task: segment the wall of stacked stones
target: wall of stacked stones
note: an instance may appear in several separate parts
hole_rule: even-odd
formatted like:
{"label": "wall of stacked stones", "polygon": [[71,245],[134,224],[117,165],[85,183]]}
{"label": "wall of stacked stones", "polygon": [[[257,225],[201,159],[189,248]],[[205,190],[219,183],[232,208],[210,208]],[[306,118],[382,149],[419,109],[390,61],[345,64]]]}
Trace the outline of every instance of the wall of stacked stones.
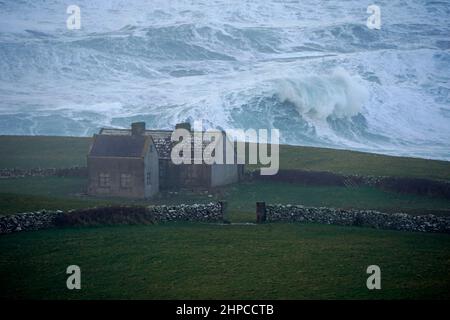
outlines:
{"label": "wall of stacked stones", "polygon": [[42,210],[40,211],[0,216],[0,234],[3,234],[22,231],[27,231],[58,227],[77,226],[119,224],[151,224],[160,222],[179,221],[214,222],[219,222],[223,221],[224,215],[224,204],[219,203],[199,204],[184,205],[184,204],[168,206],[164,205],[144,207],[145,206],[116,206],[92,208],[88,209],[72,210],[67,212]]}
{"label": "wall of stacked stones", "polygon": [[[42,210],[40,211],[0,216],[0,234],[58,227],[118,224],[151,224],[160,222],[179,221],[206,222],[223,222],[225,213],[225,203],[218,202],[216,203],[184,205],[163,205],[146,207],[142,206],[114,206],[75,210],[65,212],[57,210],[53,211]],[[355,226],[361,226],[382,229],[387,229],[409,231],[450,233],[450,217],[430,215],[414,216],[402,213],[388,214],[372,210],[338,209],[319,207],[306,207],[299,205],[293,205],[272,204],[264,206],[264,221],[271,222],[303,222]]]}
{"label": "wall of stacked stones", "polygon": [[423,195],[439,197],[450,199],[450,182],[419,178],[395,177],[348,175],[337,174],[330,172],[310,171],[294,169],[280,169],[276,175],[261,175],[258,170],[248,173],[247,179],[261,180],[266,181],[275,181],[292,183],[296,183],[304,185],[329,186],[340,186],[344,187],[369,186],[375,187],[386,190],[402,193]]}
{"label": "wall of stacked stones", "polygon": [[321,207],[306,207],[299,205],[291,205],[273,204],[265,206],[266,222],[273,222],[279,221],[288,222],[304,222],[353,226],[361,226],[384,229],[425,232],[435,232],[450,233],[450,217],[443,217],[432,215],[427,215],[415,216],[402,213],[397,213],[389,214],[371,210],[341,209],[337,209]]}
{"label": "wall of stacked stones", "polygon": [[0,169],[0,178],[9,178],[32,177],[46,177],[50,176],[67,177],[87,177],[87,168],[75,166],[76,167],[62,168],[32,168],[28,169],[16,168],[4,168]]}

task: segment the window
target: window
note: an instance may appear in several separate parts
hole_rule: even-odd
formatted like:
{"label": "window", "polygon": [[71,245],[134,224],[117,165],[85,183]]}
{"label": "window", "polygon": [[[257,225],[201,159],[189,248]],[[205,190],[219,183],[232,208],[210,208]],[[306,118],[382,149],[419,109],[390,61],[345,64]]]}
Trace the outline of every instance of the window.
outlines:
{"label": "window", "polygon": [[151,171],[147,172],[146,177],[146,183],[147,185],[151,185],[151,172],[149,172]]}
{"label": "window", "polygon": [[131,188],[131,174],[122,173],[120,176],[120,184],[121,188]]}
{"label": "window", "polygon": [[110,174],[108,173],[100,173],[99,176],[99,186],[102,187],[110,187]]}

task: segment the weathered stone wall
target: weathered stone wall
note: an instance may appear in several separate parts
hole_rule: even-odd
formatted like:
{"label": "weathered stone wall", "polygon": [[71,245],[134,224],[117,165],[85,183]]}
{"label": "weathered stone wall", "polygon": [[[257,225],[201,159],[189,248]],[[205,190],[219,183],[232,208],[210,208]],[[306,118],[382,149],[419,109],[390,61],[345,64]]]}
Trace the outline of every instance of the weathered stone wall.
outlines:
{"label": "weathered stone wall", "polygon": [[220,203],[210,203],[208,204],[199,204],[185,205],[183,204],[175,206],[164,206],[166,205],[149,207],[147,208],[155,218],[158,221],[194,221],[213,222],[224,221],[224,213],[222,207]]}
{"label": "weathered stone wall", "polygon": [[0,234],[4,234],[13,232],[26,231],[36,230],[50,228],[55,226],[56,220],[64,213],[61,211],[51,211],[41,210],[35,212],[21,213],[12,215],[0,216]]}
{"label": "weathered stone wall", "polygon": [[441,197],[450,199],[450,182],[419,178],[377,176],[343,175],[329,172],[311,171],[292,169],[280,169],[276,175],[260,175],[259,169],[248,174],[247,179],[261,180],[266,181],[275,181],[317,186],[337,186],[346,187],[369,186],[376,187],[382,189],[396,192]]}
{"label": "weathered stone wall", "polygon": [[271,205],[266,205],[266,221],[271,222],[277,221],[296,222],[304,222],[356,226],[363,226],[382,229],[388,229],[408,231],[431,232],[437,232],[450,233],[450,217],[440,217],[433,215],[428,215],[416,216],[400,213],[389,214],[371,210],[361,210],[349,209],[349,210],[320,207],[306,207],[299,205],[288,205],[275,204]]}
{"label": "weathered stone wall", "polygon": [[33,176],[34,177],[45,177],[49,176],[70,177],[87,177],[87,167],[70,167],[68,168],[33,168],[29,169],[11,168],[4,168],[0,169],[0,178],[16,178]]}
{"label": "weathered stone wall", "polygon": [[12,215],[0,216],[0,234],[22,231],[36,230],[55,227],[120,224],[149,224],[161,222],[178,221],[217,222],[224,220],[224,210],[220,202],[219,203],[199,204],[185,205],[185,204],[165,206],[165,205],[144,207],[142,206],[117,206],[92,208],[88,209],[72,210],[67,212],[42,210],[37,212],[21,213]]}

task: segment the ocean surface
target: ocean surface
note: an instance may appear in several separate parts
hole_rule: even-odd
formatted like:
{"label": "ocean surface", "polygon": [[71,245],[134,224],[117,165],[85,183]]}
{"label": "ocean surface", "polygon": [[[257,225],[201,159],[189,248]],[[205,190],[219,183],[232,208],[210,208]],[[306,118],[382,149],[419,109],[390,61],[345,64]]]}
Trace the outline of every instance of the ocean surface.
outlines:
{"label": "ocean surface", "polygon": [[[128,127],[131,121],[144,120],[149,128],[172,128],[177,122],[203,120],[205,127],[230,128],[278,128],[283,143],[351,149],[380,153],[450,160],[450,0],[388,0],[375,2],[381,9],[381,30],[371,30],[366,25],[367,7],[375,1],[215,0],[184,1],[158,0],[134,1],[71,1],[0,0],[0,134],[31,135],[91,135],[101,127]],[[66,8],[73,3],[81,8],[81,30],[68,30]]]}

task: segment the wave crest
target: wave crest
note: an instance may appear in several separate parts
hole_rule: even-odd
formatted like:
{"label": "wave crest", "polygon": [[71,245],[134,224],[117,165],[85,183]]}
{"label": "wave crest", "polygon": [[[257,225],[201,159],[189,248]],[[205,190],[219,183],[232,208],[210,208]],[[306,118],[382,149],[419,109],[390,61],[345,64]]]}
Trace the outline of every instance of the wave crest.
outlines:
{"label": "wave crest", "polygon": [[313,119],[325,120],[330,117],[333,118],[346,118],[354,116],[361,112],[362,107],[368,98],[368,90],[353,77],[348,74],[344,69],[340,68],[333,71],[332,75],[326,76],[312,76],[295,79],[282,79],[277,81],[277,94],[282,102],[289,102],[295,105],[300,114]]}

